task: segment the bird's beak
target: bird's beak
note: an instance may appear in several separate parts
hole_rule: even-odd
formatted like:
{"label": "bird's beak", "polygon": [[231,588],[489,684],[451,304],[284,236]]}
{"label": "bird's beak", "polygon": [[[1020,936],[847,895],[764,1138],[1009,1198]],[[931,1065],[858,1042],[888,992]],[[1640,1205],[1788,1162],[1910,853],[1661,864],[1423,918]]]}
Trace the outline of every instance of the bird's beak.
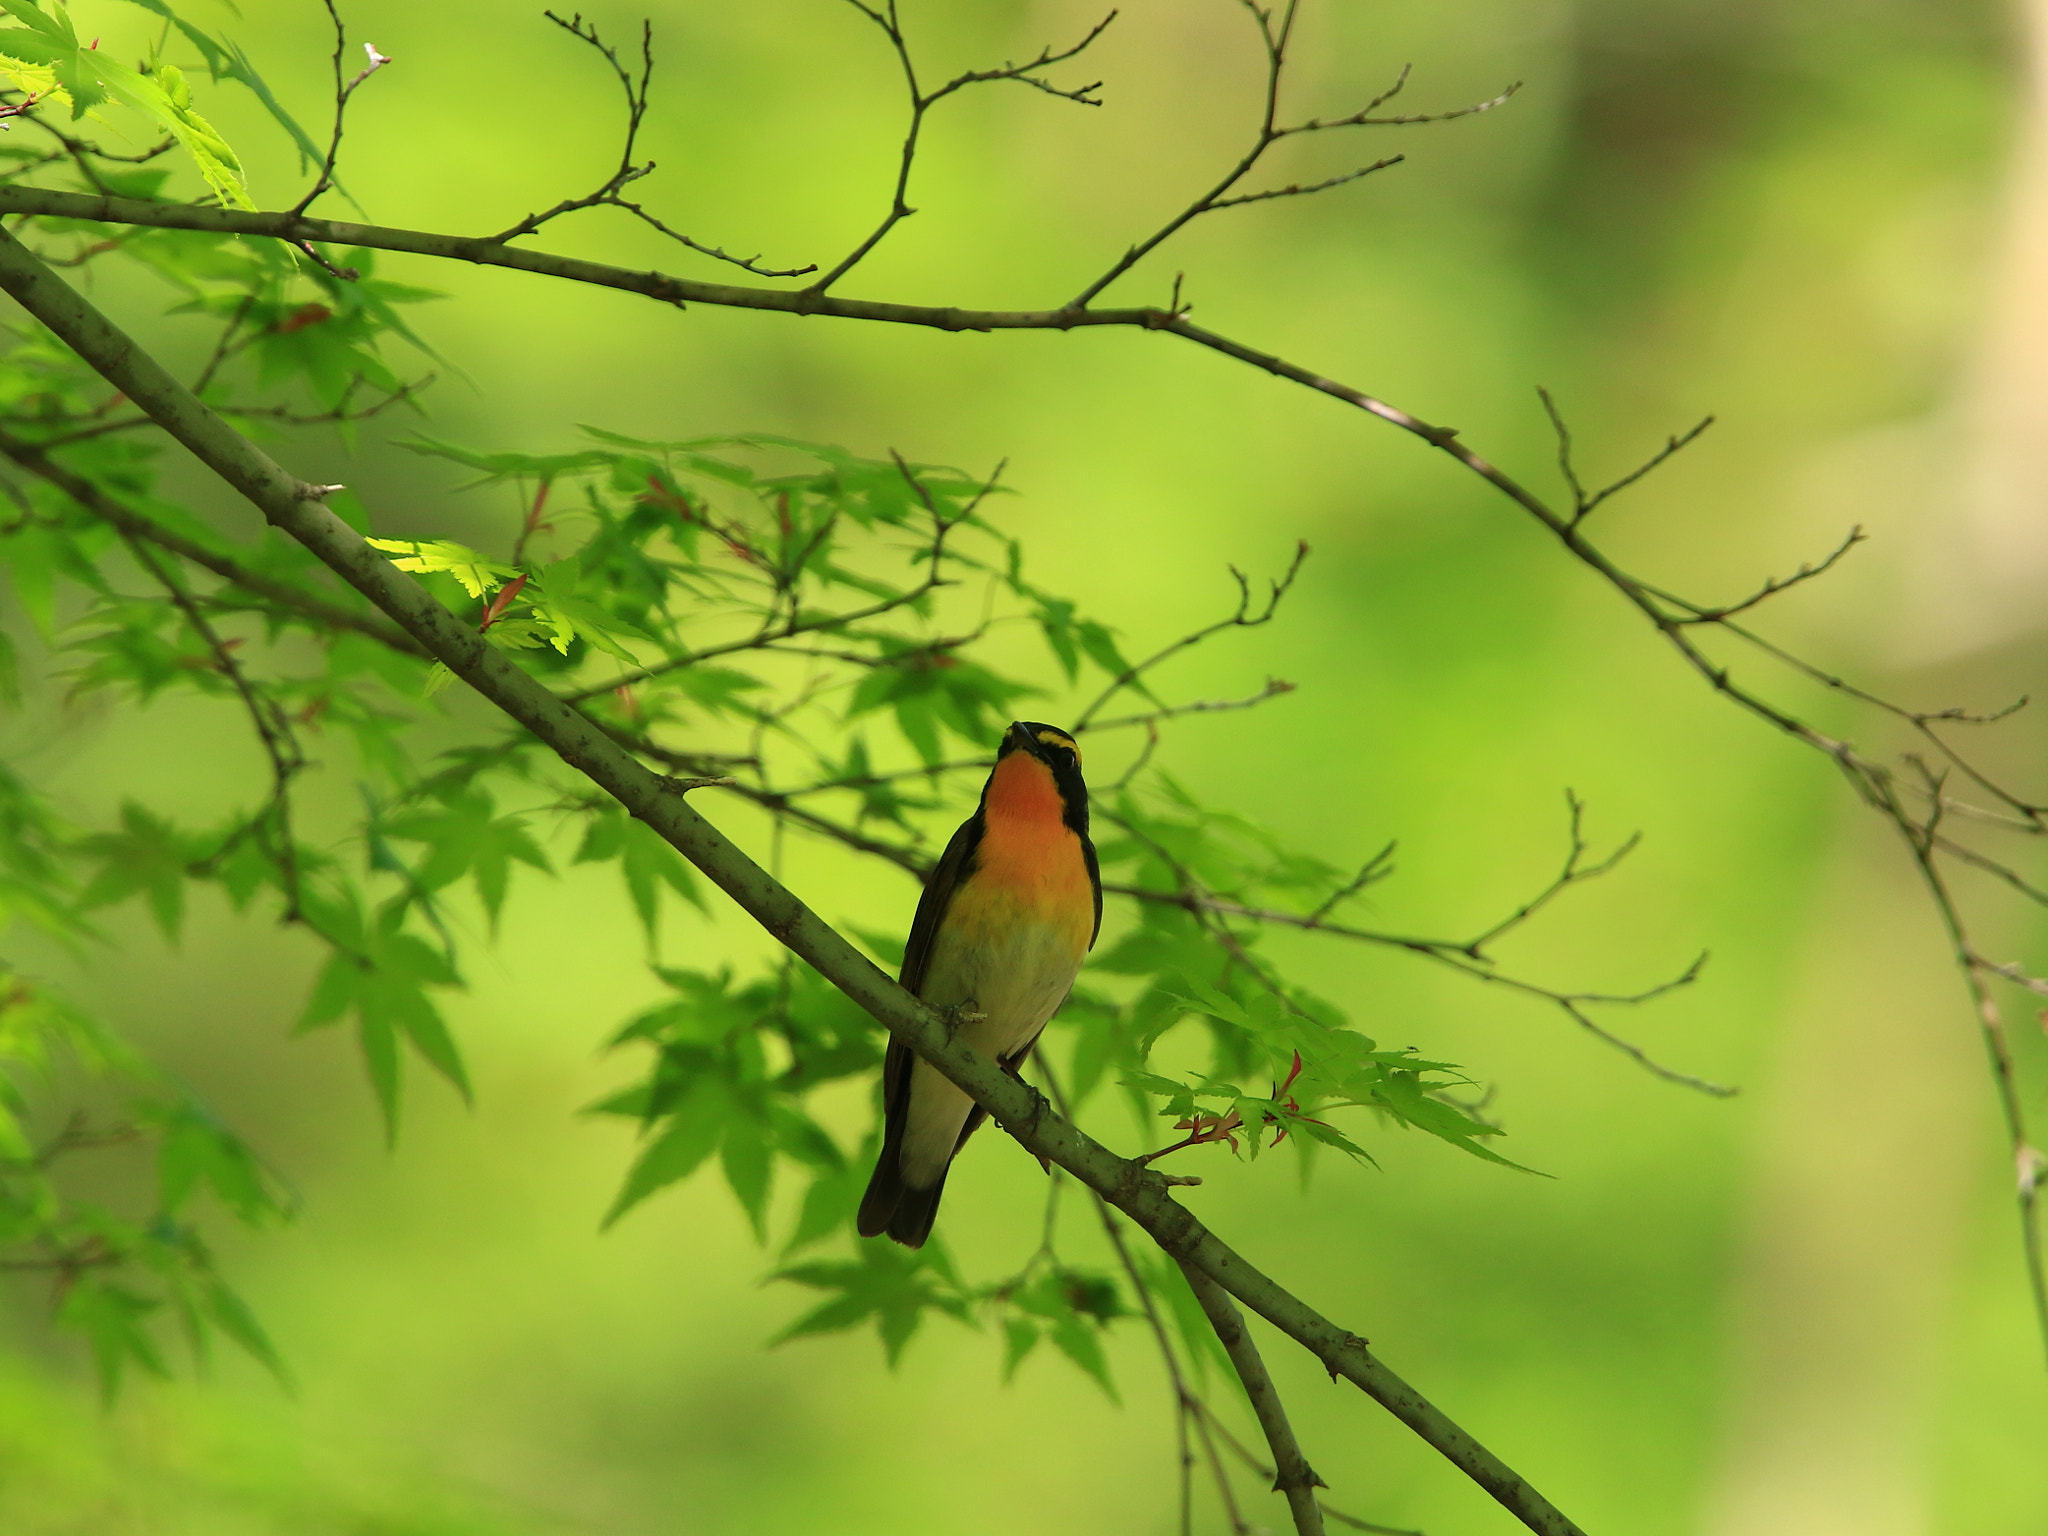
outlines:
{"label": "bird's beak", "polygon": [[1012,722],[1007,733],[1009,744],[1016,749],[1025,751],[1035,756],[1039,755],[1038,744],[1030,731],[1023,722]]}

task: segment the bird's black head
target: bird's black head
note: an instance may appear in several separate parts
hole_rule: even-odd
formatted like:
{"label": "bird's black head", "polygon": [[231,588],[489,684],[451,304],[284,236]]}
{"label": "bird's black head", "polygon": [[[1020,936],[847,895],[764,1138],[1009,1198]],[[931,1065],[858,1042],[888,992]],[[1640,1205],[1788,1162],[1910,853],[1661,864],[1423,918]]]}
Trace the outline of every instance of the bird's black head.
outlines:
{"label": "bird's black head", "polygon": [[1066,823],[1085,836],[1088,825],[1088,797],[1081,769],[1081,753],[1072,736],[1066,731],[1042,722],[1016,721],[1006,731],[998,753],[997,762],[1017,751],[1027,752],[1049,767],[1064,803]]}

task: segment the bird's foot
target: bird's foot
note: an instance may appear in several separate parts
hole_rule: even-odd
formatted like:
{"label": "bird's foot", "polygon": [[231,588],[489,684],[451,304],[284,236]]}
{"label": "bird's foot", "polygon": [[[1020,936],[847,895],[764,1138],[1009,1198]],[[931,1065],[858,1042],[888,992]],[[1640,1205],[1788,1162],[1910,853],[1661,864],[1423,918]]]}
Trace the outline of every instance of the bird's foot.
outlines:
{"label": "bird's foot", "polygon": [[961,1003],[948,1005],[940,1010],[950,1036],[957,1036],[963,1027],[984,1022],[987,1016],[979,1011],[975,999],[970,998]]}
{"label": "bird's foot", "polygon": [[736,786],[739,781],[732,776],[703,777],[664,776],[657,781],[660,788],[666,792],[682,794],[697,788]]}

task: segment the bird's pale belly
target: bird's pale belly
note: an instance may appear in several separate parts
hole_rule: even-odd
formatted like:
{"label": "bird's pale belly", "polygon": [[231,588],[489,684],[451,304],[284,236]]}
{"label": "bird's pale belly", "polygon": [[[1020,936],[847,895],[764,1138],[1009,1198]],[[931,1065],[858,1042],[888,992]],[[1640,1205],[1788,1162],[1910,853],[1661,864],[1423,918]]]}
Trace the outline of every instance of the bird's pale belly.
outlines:
{"label": "bird's pale belly", "polygon": [[[1086,950],[1092,927],[1092,909],[1080,917],[1056,907],[1047,911],[1037,903],[989,903],[1008,911],[963,911],[959,901],[934,946],[920,992],[925,1001],[938,1008],[957,1007],[982,1017],[961,1022],[960,1035],[982,1053],[999,1058],[1020,1050],[1035,1037],[1068,994]],[[927,1189],[942,1178],[972,1106],[969,1098],[928,1064],[914,1065],[906,1134],[899,1157],[905,1183]]]}

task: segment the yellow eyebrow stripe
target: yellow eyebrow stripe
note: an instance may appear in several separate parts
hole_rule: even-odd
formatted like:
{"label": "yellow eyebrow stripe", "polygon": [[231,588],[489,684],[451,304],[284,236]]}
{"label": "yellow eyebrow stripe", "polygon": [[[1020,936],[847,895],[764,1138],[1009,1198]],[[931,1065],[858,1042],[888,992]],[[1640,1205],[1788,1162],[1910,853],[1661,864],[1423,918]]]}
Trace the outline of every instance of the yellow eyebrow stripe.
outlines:
{"label": "yellow eyebrow stripe", "polygon": [[1037,732],[1037,739],[1043,744],[1065,748],[1074,752],[1078,762],[1080,756],[1077,744],[1067,735],[1055,730],[1048,729]]}

